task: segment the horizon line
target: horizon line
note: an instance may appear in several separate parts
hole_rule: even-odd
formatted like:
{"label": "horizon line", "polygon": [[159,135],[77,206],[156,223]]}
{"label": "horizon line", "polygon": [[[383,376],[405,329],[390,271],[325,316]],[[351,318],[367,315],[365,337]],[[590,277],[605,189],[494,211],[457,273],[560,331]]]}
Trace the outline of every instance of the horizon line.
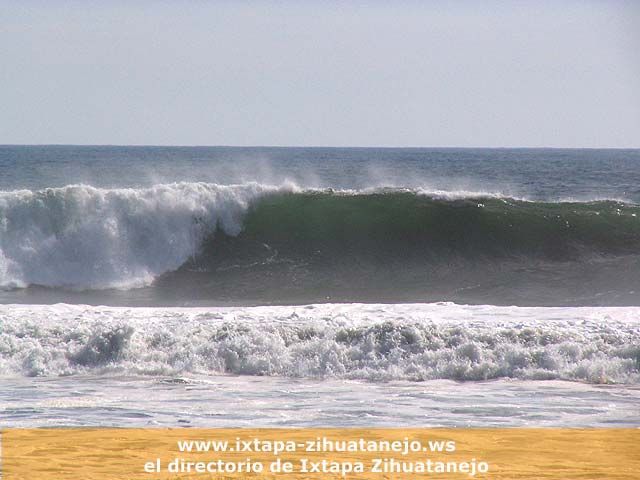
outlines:
{"label": "horizon line", "polygon": [[101,144],[83,143],[0,143],[0,147],[115,147],[138,148],[236,148],[257,149],[261,148],[284,149],[388,149],[412,149],[416,150],[443,149],[460,150],[464,149],[509,150],[640,150],[640,146],[636,147],[602,146],[590,147],[568,146],[453,146],[449,145],[443,146],[395,146],[391,145],[379,146],[333,145],[261,145],[193,144],[130,144],[108,143]]}

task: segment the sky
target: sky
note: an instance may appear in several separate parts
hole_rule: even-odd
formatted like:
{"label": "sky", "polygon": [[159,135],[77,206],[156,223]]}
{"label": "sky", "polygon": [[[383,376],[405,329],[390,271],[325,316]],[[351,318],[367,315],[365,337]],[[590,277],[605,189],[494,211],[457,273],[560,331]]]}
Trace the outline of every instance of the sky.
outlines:
{"label": "sky", "polygon": [[640,1],[573,0],[553,1],[310,1],[61,1],[0,0],[0,144],[232,145],[486,147],[640,147]]}

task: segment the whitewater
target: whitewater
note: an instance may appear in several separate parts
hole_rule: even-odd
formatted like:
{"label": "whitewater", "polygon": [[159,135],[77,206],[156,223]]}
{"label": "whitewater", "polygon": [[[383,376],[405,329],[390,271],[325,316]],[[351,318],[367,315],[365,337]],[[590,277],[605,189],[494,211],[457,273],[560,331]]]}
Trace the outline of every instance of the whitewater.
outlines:
{"label": "whitewater", "polygon": [[358,379],[372,381],[452,379],[479,381],[500,378],[531,380],[569,380],[593,383],[637,383],[639,379],[640,346],[640,307],[598,308],[535,308],[454,305],[443,304],[323,304],[292,307],[148,308],[99,307],[73,305],[31,306],[10,305],[0,307],[0,375],[28,376],[111,375],[150,375],[223,374],[319,378]]}
{"label": "whitewater", "polygon": [[218,225],[230,234],[240,233],[242,216],[251,200],[277,188],[254,183],[232,186],[198,183],[176,183],[141,189],[102,189],[84,185],[73,185],[36,191],[26,190],[0,192],[0,288],[23,287],[32,284],[88,289],[125,288],[147,285],[160,274],[176,269],[196,253],[205,235]]}
{"label": "whitewater", "polygon": [[0,401],[3,426],[95,425],[100,426],[330,426],[633,426],[640,422],[638,376],[640,356],[640,308],[632,307],[532,308],[444,304],[327,304],[290,307],[150,308],[98,307],[83,305],[7,305],[0,307]]}

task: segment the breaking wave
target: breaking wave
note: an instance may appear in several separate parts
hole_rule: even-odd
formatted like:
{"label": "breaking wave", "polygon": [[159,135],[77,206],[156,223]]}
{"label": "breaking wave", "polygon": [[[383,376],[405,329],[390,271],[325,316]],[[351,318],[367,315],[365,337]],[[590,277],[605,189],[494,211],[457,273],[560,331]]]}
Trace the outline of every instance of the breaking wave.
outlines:
{"label": "breaking wave", "polygon": [[[35,285],[83,290],[139,287],[158,282],[175,290],[189,290],[192,286],[213,285],[206,295],[250,296],[264,286],[267,277],[283,291],[315,290],[320,298],[357,289],[357,284],[378,284],[377,295],[397,288],[416,293],[415,299],[425,299],[424,293],[448,282],[454,291],[469,286],[456,279],[442,279],[451,271],[486,279],[509,263],[522,267],[563,265],[567,277],[585,275],[580,269],[566,266],[599,263],[595,270],[602,272],[609,268],[610,278],[628,276],[624,285],[638,283],[637,269],[619,269],[638,260],[640,252],[640,206],[605,200],[586,202],[534,202],[485,193],[453,192],[426,192],[417,190],[305,191],[291,185],[277,187],[254,183],[228,186],[200,183],[177,183],[138,189],[103,189],[79,185],[35,191],[0,192],[0,286],[6,289]],[[549,285],[549,277],[537,278],[541,286]],[[512,284],[510,276],[499,281]]]}
{"label": "breaking wave", "polygon": [[230,235],[237,235],[242,227],[242,218],[252,200],[276,188],[254,183],[236,186],[227,186],[199,183],[176,183],[140,189],[103,189],[79,185],[35,191],[25,190],[0,193],[0,287],[23,287],[31,284],[82,289],[121,288],[139,287],[150,283],[160,274],[177,269],[191,256],[197,253],[204,238],[218,227]]}

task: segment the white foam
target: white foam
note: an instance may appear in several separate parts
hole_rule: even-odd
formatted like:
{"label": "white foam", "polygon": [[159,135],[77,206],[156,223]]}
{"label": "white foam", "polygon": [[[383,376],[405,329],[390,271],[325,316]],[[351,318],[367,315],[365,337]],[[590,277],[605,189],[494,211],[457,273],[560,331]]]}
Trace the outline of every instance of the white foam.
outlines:
{"label": "white foam", "polygon": [[229,373],[255,375],[383,380],[426,380],[430,379],[481,380],[504,377],[537,380],[560,379],[585,381],[593,383],[640,383],[640,307],[588,307],[570,308],[467,306],[446,304],[330,304],[284,307],[210,308],[149,308],[93,307],[76,305],[26,306],[0,306],[0,375],[50,376],[89,373],[165,375]]}
{"label": "white foam", "polygon": [[127,288],[149,284],[157,275],[176,269],[195,253],[203,238],[219,225],[225,232],[234,235],[240,231],[244,213],[252,200],[266,193],[293,188],[289,186],[276,187],[254,183],[227,186],[202,183],[176,183],[137,189],[102,189],[84,185],[74,185],[37,191],[23,190],[0,193],[0,288],[22,287],[31,284],[84,289]]}

